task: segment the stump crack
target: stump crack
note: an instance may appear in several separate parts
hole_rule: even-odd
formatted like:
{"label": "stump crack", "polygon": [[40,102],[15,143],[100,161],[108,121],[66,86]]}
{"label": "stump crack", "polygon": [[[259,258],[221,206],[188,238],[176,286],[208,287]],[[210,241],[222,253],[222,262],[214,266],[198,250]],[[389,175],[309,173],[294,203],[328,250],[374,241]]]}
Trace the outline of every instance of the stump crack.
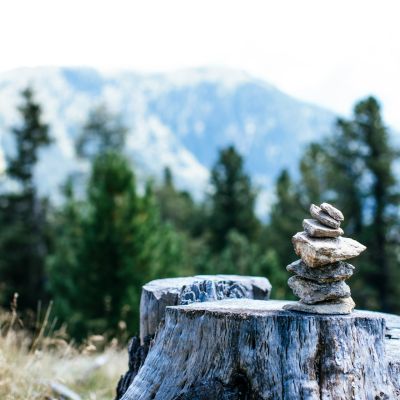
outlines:
{"label": "stump crack", "polygon": [[316,379],[317,384],[319,389],[319,399],[322,400],[322,398],[323,392],[321,383],[322,371],[322,363],[321,359],[323,348],[323,338],[321,334],[321,329],[318,329],[318,336],[317,345],[314,362],[315,367]]}

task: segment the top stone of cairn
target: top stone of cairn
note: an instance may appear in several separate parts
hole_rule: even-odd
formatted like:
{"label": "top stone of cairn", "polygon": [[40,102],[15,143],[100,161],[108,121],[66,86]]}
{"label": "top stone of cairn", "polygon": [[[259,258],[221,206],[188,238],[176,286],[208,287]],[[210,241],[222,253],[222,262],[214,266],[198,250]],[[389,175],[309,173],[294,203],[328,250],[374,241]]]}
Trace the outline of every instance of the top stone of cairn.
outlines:
{"label": "top stone of cairn", "polygon": [[328,214],[334,219],[338,221],[343,221],[344,219],[342,212],[330,204],[325,202],[320,205],[320,208]]}
{"label": "top stone of cairn", "polygon": [[311,216],[317,220],[322,224],[326,226],[330,227],[334,229],[338,229],[340,226],[340,221],[333,218],[326,212],[324,211],[319,207],[314,204],[311,204],[310,208],[310,212]]}

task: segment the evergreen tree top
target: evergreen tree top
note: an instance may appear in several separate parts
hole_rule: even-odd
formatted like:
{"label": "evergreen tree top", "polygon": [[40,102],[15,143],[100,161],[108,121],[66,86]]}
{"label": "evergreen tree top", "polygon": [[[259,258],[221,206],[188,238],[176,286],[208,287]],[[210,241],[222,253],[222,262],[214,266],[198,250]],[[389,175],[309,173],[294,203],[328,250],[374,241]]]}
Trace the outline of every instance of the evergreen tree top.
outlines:
{"label": "evergreen tree top", "polygon": [[41,106],[35,101],[34,90],[29,87],[21,92],[22,102],[18,109],[22,119],[21,124],[12,129],[15,140],[15,155],[8,158],[8,162],[7,173],[9,177],[18,181],[25,187],[31,186],[34,172],[33,168],[38,159],[38,152],[40,148],[49,145],[51,142],[48,125],[43,123],[41,119],[42,111]]}
{"label": "evergreen tree top", "polygon": [[83,158],[93,159],[99,154],[111,151],[121,152],[124,146],[127,132],[127,128],[123,124],[120,116],[111,113],[104,104],[100,104],[91,110],[87,120],[76,143],[76,150],[78,155]]}

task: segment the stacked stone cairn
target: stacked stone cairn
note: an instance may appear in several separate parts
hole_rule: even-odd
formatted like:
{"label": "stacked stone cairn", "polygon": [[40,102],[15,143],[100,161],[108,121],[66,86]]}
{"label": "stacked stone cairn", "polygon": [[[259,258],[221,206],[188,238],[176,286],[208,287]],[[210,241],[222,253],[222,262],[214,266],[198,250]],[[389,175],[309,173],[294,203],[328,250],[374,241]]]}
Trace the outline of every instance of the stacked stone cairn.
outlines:
{"label": "stacked stone cairn", "polygon": [[352,265],[343,261],[356,257],[365,250],[365,246],[350,238],[343,237],[344,231],[339,227],[344,218],[342,212],[328,203],[322,203],[319,207],[312,204],[310,208],[310,213],[313,219],[304,219],[303,224],[304,231],[296,233],[292,240],[296,254],[301,258],[287,266],[287,270],[295,275],[288,280],[288,284],[296,296],[300,298],[299,302],[288,304],[283,308],[289,310],[321,314],[350,314],[355,307],[350,288],[344,281],[352,276],[354,269]]}

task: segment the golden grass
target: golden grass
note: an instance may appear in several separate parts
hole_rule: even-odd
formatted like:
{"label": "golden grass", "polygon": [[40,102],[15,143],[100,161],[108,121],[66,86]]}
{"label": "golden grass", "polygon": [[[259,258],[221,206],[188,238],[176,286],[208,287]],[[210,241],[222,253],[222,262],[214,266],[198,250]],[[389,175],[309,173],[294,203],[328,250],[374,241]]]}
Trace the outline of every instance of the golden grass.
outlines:
{"label": "golden grass", "polygon": [[[119,377],[127,370],[127,350],[119,350],[114,342],[103,349],[104,345],[102,337],[96,336],[90,338],[85,346],[79,349],[68,343],[60,333],[52,333],[51,336],[46,335],[45,328],[41,328],[33,340],[23,329],[19,328],[18,318],[15,312],[8,313],[2,312],[0,319],[2,330],[0,334],[0,400],[46,400],[62,398],[52,387],[56,384],[62,384],[75,392],[83,399],[94,400],[113,399],[115,395],[115,390]],[[96,349],[102,349],[101,353]]]}

